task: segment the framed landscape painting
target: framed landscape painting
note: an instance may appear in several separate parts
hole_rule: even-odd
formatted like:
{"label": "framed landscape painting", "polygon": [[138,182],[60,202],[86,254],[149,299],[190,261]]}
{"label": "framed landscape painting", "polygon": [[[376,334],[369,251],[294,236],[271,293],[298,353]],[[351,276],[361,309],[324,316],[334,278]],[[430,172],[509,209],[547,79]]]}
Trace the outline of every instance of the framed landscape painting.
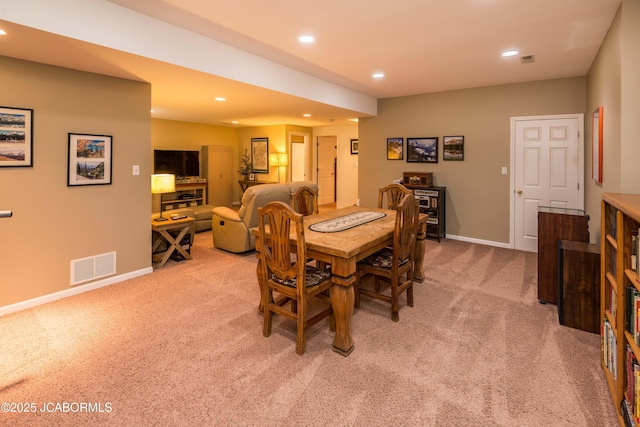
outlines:
{"label": "framed landscape painting", "polygon": [[28,109],[5,107],[0,107],[0,167],[29,167],[33,166],[33,109]]}
{"label": "framed landscape painting", "polygon": [[268,173],[269,171],[268,138],[251,138],[251,155],[252,173]]}
{"label": "framed landscape painting", "polygon": [[419,138],[407,138],[407,162],[428,163],[438,163],[438,137],[421,137]]}
{"label": "framed landscape painting", "polygon": [[68,156],[68,177],[67,186],[99,185],[112,184],[112,137],[105,135],[79,134],[69,133]]}
{"label": "framed landscape painting", "polygon": [[403,152],[404,138],[387,138],[387,160],[403,160]]}
{"label": "framed landscape painting", "polygon": [[461,161],[464,160],[464,136],[443,136],[443,160],[457,160]]}

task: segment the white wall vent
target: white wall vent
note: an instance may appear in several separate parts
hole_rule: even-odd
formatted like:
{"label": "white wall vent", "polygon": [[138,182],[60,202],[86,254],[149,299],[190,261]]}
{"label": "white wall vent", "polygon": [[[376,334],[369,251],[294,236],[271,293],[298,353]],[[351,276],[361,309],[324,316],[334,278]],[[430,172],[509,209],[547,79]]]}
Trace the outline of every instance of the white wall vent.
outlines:
{"label": "white wall vent", "polygon": [[116,274],[116,252],[111,252],[90,257],[74,260],[71,261],[71,286],[86,282],[92,280]]}

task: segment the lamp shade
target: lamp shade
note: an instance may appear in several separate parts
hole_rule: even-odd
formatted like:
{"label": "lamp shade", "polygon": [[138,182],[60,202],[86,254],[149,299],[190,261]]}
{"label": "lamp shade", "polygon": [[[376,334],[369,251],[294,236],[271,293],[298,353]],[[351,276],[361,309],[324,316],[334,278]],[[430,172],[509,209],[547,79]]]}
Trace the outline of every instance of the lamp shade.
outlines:
{"label": "lamp shade", "polygon": [[269,161],[271,166],[287,166],[288,164],[288,157],[286,153],[276,153],[274,154],[270,154],[269,157]]}
{"label": "lamp shade", "polygon": [[280,153],[279,152],[278,157],[279,166],[287,166],[288,164],[288,157],[286,153]]}
{"label": "lamp shade", "polygon": [[158,194],[174,192],[175,190],[175,175],[171,174],[155,174],[151,176],[151,190],[152,194]]}

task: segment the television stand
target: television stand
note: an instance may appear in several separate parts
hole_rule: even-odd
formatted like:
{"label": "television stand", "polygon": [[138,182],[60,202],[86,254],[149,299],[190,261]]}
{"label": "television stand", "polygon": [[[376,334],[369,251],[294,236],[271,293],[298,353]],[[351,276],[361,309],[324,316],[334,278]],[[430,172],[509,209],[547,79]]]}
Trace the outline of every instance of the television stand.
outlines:
{"label": "television stand", "polygon": [[159,198],[154,198],[153,203],[153,212],[158,213],[162,208],[162,212],[169,210],[175,209],[192,207],[207,204],[207,186],[206,182],[200,183],[176,183],[176,192],[161,194]]}

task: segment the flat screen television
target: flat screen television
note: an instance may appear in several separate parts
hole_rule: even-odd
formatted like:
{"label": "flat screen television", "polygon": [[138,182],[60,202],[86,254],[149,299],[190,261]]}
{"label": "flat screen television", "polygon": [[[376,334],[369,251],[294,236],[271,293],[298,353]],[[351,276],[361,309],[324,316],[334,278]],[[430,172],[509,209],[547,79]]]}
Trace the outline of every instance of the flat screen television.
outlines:
{"label": "flat screen television", "polygon": [[176,177],[199,177],[200,173],[199,160],[199,151],[193,150],[154,150],[154,174],[168,173],[176,175]]}

